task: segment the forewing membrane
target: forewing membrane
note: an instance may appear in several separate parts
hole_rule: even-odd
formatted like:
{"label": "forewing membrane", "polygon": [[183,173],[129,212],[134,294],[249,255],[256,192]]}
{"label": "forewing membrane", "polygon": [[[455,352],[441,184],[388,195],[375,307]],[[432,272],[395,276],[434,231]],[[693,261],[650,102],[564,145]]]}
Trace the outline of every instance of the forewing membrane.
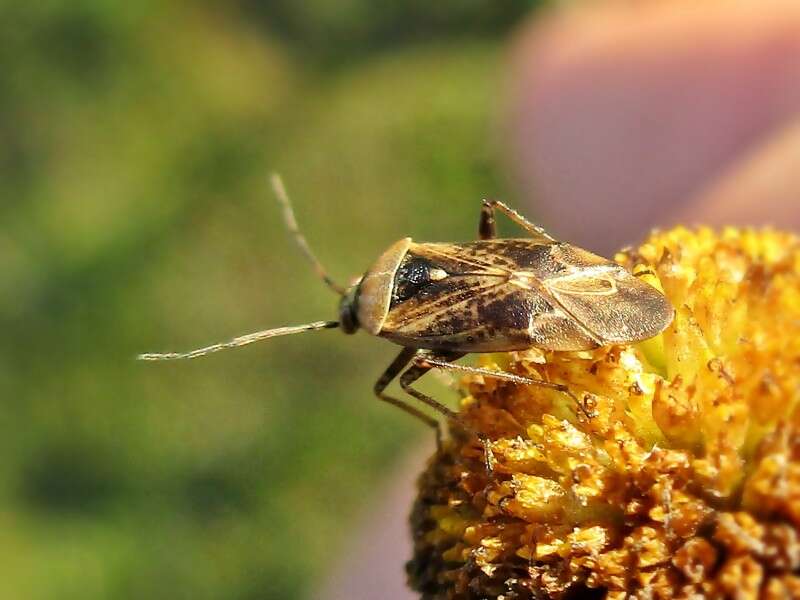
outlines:
{"label": "forewing membrane", "polygon": [[665,297],[651,286],[635,277],[621,266],[574,246],[560,245],[555,255],[568,269],[564,274],[543,280],[544,289],[562,309],[587,330],[602,344],[635,342],[650,338],[663,330],[672,319],[673,309]]}

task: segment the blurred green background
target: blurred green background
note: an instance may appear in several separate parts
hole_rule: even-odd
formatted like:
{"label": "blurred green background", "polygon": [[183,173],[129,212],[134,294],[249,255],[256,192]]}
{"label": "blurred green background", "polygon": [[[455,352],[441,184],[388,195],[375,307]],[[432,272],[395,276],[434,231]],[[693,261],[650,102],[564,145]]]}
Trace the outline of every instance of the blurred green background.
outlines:
{"label": "blurred green background", "polygon": [[496,121],[502,100],[503,60],[511,29],[538,3],[534,0],[401,0],[391,3],[351,0],[114,3],[101,0],[6,2],[0,10],[0,327],[0,381],[2,432],[0,471],[0,598],[33,599],[223,598],[236,600],[306,598],[345,546],[348,532],[380,483],[427,431],[403,414],[373,400],[370,387],[397,350],[383,341],[328,332],[286,338],[189,363],[135,363],[137,352],[186,349],[262,328],[336,317],[336,298],[320,284],[285,234],[266,180],[269,169],[282,172],[308,238],[337,280],[349,281],[395,239],[468,240],[474,236],[481,196],[509,197]]}

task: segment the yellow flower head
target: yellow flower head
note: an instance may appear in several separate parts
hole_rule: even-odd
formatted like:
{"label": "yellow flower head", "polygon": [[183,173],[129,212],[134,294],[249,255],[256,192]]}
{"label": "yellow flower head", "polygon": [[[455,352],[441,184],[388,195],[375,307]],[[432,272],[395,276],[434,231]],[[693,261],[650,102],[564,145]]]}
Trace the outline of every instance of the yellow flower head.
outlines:
{"label": "yellow flower head", "polygon": [[616,260],[664,291],[677,311],[672,325],[658,337],[637,345],[606,347],[586,352],[545,352],[534,350],[481,357],[482,366],[567,385],[580,403],[557,391],[470,376],[463,380],[462,416],[473,428],[490,436],[495,465],[490,475],[485,468],[483,449],[473,438],[457,433],[422,475],[412,519],[416,553],[408,568],[411,584],[427,599],[628,598],[800,598],[800,411],[795,409],[800,395],[800,240],[791,234],[768,230],[676,230],[655,234],[638,249],[620,252]]}

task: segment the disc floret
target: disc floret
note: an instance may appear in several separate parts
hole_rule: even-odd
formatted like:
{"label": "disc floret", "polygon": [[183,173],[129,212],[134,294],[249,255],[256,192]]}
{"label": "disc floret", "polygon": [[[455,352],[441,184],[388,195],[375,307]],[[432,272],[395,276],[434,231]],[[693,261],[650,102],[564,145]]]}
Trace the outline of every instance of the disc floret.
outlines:
{"label": "disc floret", "polygon": [[770,230],[677,229],[652,235],[641,247],[620,252],[615,260],[665,292],[676,311],[672,325],[656,338],[632,346],[616,345],[585,352],[546,352],[534,350],[481,357],[482,366],[567,385],[580,402],[539,386],[524,386],[472,376],[462,379],[462,416],[473,428],[490,436],[495,470],[486,472],[481,446],[468,436],[456,433],[443,452],[434,457],[422,477],[412,520],[416,554],[408,566],[411,583],[427,599],[498,598],[504,599],[581,597],[636,598],[800,597],[800,391],[800,241],[794,235]]}

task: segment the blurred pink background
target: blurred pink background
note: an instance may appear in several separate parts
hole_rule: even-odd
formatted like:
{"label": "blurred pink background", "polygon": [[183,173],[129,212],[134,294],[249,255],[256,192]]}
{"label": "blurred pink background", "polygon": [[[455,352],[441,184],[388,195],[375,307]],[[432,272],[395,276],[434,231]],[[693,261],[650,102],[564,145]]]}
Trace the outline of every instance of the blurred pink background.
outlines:
{"label": "blurred pink background", "polygon": [[800,178],[796,164],[800,142],[797,120],[800,109],[800,4],[783,0],[752,3],[721,0],[702,2],[669,1],[596,3],[584,9],[552,14],[523,28],[512,51],[508,116],[511,165],[525,198],[535,198],[537,216],[566,239],[606,252],[635,241],[647,230],[676,223],[759,224],[797,225],[799,212],[792,209]]}

